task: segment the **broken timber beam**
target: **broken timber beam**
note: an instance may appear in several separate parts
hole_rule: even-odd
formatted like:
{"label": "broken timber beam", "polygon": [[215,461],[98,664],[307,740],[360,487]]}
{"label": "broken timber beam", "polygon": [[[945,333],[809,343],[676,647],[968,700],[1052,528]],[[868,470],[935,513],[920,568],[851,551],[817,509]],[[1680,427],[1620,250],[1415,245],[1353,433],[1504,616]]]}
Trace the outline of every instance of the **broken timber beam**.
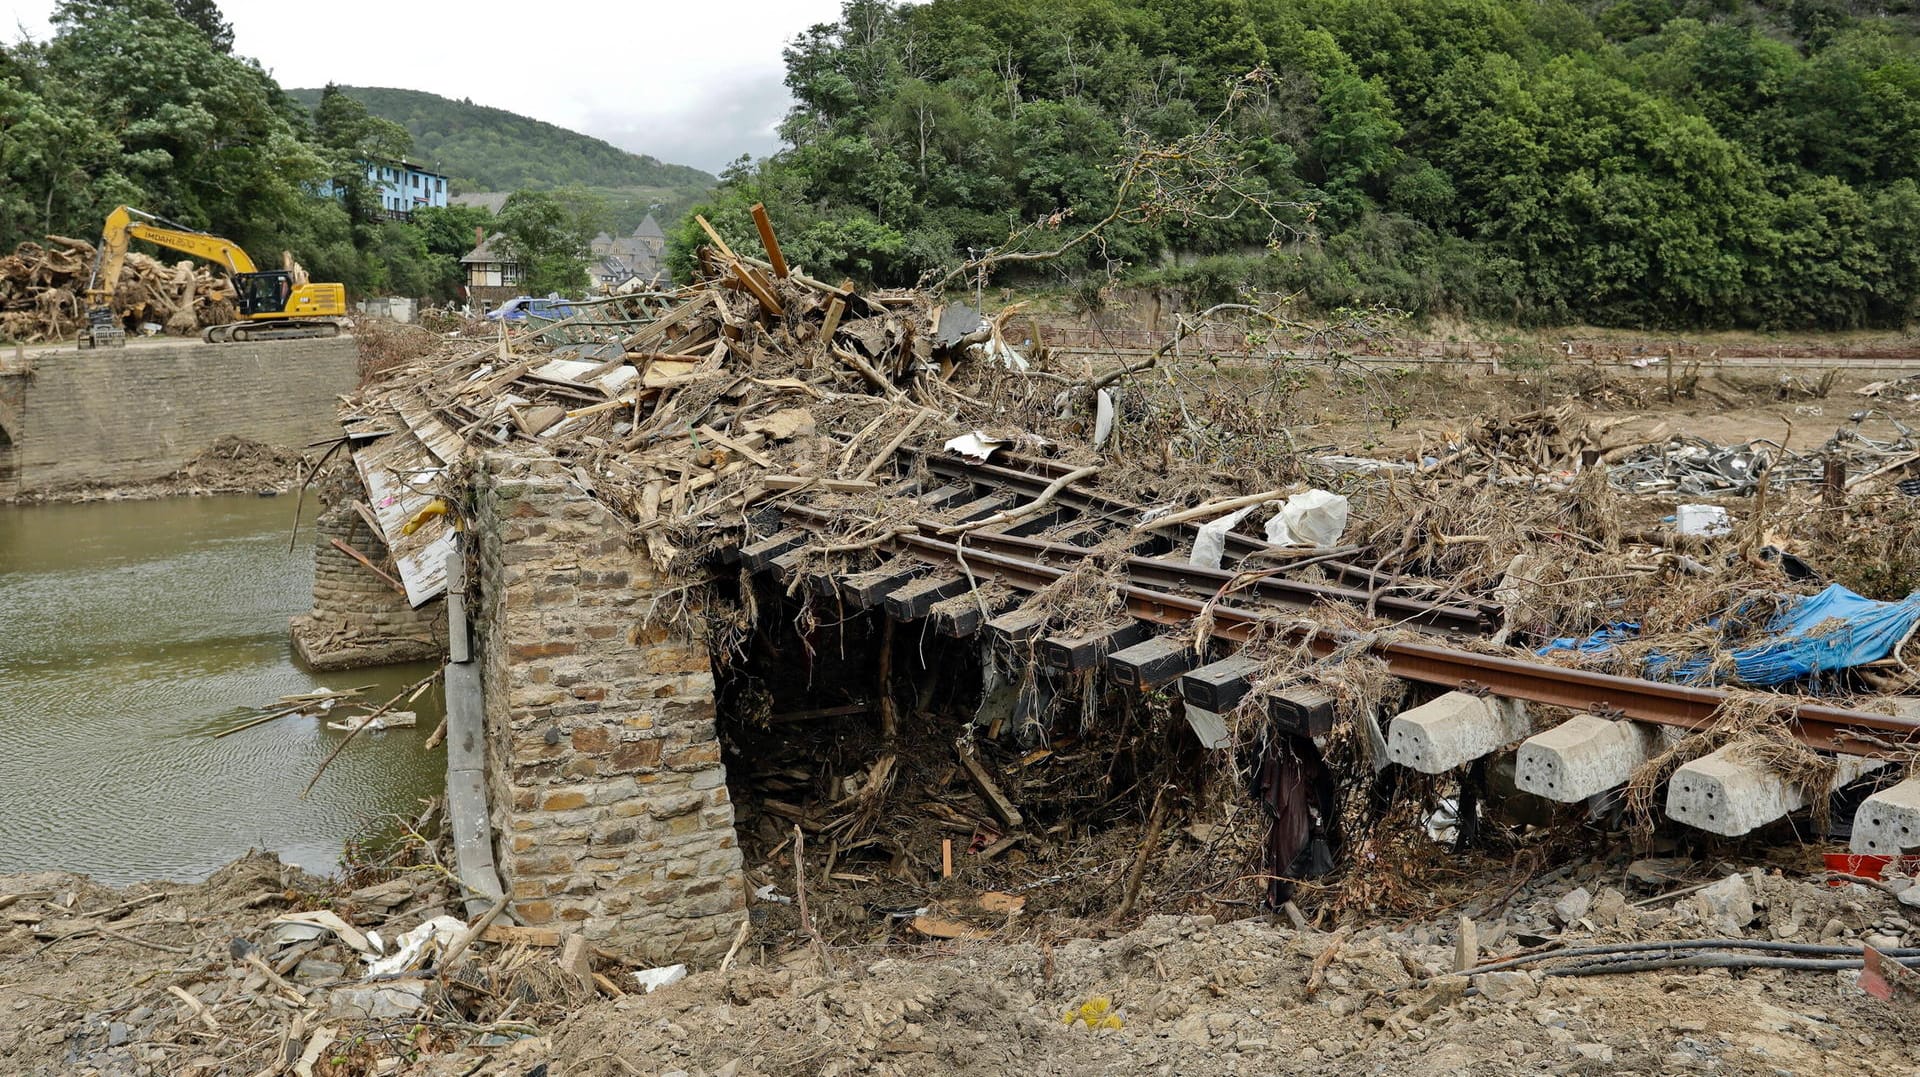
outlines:
{"label": "broken timber beam", "polygon": [[956,748],[956,753],[968,778],[995,818],[1009,830],[1018,829],[1024,826],[1024,817],[1017,807],[1007,798],[983,766],[965,744],[958,744]]}

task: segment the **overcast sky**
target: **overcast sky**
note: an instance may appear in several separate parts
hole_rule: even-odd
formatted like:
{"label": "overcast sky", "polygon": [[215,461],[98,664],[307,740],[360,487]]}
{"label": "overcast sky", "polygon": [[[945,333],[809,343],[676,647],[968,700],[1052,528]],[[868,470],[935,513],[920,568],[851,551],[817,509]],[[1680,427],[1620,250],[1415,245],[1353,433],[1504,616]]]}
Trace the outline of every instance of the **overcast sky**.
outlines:
{"label": "overcast sky", "polygon": [[[619,4],[582,0],[506,3],[499,0],[414,4],[357,0],[292,3],[282,0],[221,0],[221,8],[235,28],[235,52],[255,58],[286,88],[317,87],[327,83],[416,89],[502,108],[605,139],[626,149],[715,172],[742,153],[764,156],[779,144],[774,129],[788,106],[781,55],[783,45],[810,26],[837,18],[840,0],[640,0]],[[47,37],[54,0],[0,0],[7,36]]]}

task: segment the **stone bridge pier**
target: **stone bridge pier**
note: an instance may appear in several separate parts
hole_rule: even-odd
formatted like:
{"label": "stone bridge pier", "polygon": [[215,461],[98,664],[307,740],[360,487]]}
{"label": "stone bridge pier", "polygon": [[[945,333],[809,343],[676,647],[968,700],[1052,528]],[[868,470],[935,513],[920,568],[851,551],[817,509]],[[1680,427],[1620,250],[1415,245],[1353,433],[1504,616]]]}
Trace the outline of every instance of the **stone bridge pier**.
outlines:
{"label": "stone bridge pier", "polygon": [[[471,660],[449,668],[450,795],[456,832],[477,822],[460,818],[475,795],[484,787],[489,834],[470,831],[460,843],[463,877],[488,850],[518,922],[580,932],[595,945],[635,962],[655,963],[716,958],[726,950],[747,906],[741,857],[715,723],[714,678],[705,642],[653,615],[656,602],[680,582],[657,571],[643,551],[629,549],[624,526],[554,461],[497,453],[483,457],[475,470],[467,565],[476,585],[449,606],[458,633],[465,606],[473,609]],[[460,714],[481,728],[461,747]]]}

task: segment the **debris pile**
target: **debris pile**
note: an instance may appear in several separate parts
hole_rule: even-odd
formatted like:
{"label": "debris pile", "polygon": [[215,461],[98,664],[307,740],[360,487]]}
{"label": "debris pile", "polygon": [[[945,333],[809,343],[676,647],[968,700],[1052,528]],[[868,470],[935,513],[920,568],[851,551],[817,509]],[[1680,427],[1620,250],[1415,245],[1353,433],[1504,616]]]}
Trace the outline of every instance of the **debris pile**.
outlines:
{"label": "debris pile", "polygon": [[[72,339],[86,323],[86,292],[95,261],[95,246],[84,240],[49,235],[46,245],[23,243],[11,254],[0,257],[0,339],[29,343]],[[170,264],[137,252],[129,252],[111,306],[129,331],[195,336],[202,327],[234,321],[238,316],[230,287],[207,266],[186,259]]]}

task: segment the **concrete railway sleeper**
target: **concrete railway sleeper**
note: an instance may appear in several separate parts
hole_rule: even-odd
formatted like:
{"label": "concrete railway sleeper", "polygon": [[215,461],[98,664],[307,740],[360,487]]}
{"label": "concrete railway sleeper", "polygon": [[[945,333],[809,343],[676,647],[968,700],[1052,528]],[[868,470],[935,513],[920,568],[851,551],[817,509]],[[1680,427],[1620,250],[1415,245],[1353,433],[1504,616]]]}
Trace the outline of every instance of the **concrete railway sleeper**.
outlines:
{"label": "concrete railway sleeper", "polygon": [[[959,639],[985,632],[989,691],[1014,679],[1015,644],[1030,642],[1045,697],[1061,674],[1095,670],[1114,684],[1140,692],[1177,691],[1204,746],[1224,743],[1226,715],[1255,690],[1261,663],[1227,649],[1258,637],[1278,638],[1320,657],[1363,654],[1378,659],[1393,677],[1441,692],[1391,718],[1375,737],[1389,763],[1425,774],[1460,774],[1464,801],[1472,802],[1491,756],[1515,748],[1515,783],[1521,791],[1569,805],[1609,794],[1683,734],[1711,729],[1723,707],[1753,699],[1710,688],[1671,684],[1323,626],[1304,618],[1320,602],[1371,603],[1378,613],[1434,636],[1490,633],[1500,624],[1500,606],[1469,597],[1444,604],[1379,587],[1381,574],[1355,564],[1336,564],[1327,574],[1362,586],[1348,587],[1194,566],[1169,556],[1170,545],[1147,535],[1101,565],[1117,575],[1113,597],[1124,619],[1104,624],[1049,625],[1046,613],[1022,606],[1024,598],[1058,583],[1101,549],[1115,550],[1141,517],[1139,507],[1070,488],[1059,493],[1042,529],[1025,522],[948,537],[941,530],[1031,500],[1059,476],[1059,466],[1020,468],[924,456],[934,495],[920,502],[909,484],[896,492],[924,510],[873,544],[882,565],[839,576],[792,580],[808,548],[833,546],[844,516],[804,504],[780,505],[776,533],[739,551],[744,567],[804,584],[808,592]],[[1310,877],[1329,869],[1339,839],[1330,826],[1329,775],[1319,750],[1335,721],[1333,700],[1308,686],[1293,685],[1267,692],[1248,790],[1270,820],[1266,868],[1276,879],[1268,899],[1284,901],[1284,878]],[[1668,784],[1664,814],[1689,826],[1733,837],[1783,817],[1820,795],[1730,747],[1682,764]],[[1920,744],[1920,704],[1890,715],[1783,699],[1777,716],[1803,745],[1832,757],[1834,789],[1887,765],[1887,757]],[[1851,841],[1856,852],[1881,854],[1920,847],[1920,777],[1875,792],[1859,807]],[[1207,662],[1187,630],[1204,614],[1218,659]],[[1572,718],[1538,729],[1539,707],[1572,710]],[[1240,558],[1261,548],[1257,541],[1229,536],[1228,552]],[[997,587],[990,607],[975,589]],[[1046,526],[1069,540],[1041,538]]]}

